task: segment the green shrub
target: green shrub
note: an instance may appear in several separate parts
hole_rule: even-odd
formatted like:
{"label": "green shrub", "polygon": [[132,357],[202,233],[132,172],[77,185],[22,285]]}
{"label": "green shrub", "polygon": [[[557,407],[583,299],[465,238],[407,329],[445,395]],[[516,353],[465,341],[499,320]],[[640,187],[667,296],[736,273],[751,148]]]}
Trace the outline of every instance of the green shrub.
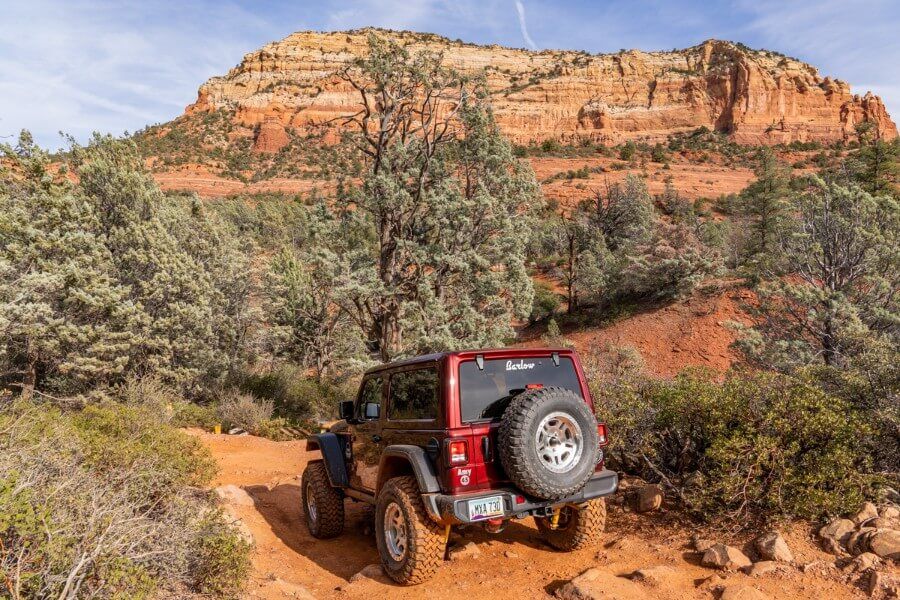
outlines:
{"label": "green shrub", "polygon": [[[214,468],[208,453],[197,441],[156,418],[149,408],[110,403],[89,407],[79,413],[69,413],[49,405],[0,397],[0,524],[0,567],[6,590],[18,589],[21,598],[73,597],[122,598],[180,597],[191,591],[231,595],[248,571],[248,549],[233,529],[220,519],[213,525],[214,506],[210,496],[196,488],[209,482]],[[222,587],[210,587],[203,576],[214,572]]]}
{"label": "green shrub", "polygon": [[312,420],[325,420],[336,418],[338,403],[342,400],[349,399],[355,395],[355,386],[353,380],[340,384],[326,381],[320,382],[308,375],[304,369],[291,365],[285,365],[267,373],[246,375],[238,385],[241,389],[258,397],[272,400],[274,405],[274,414],[293,422]]}
{"label": "green shrub", "polygon": [[244,582],[249,574],[251,565],[248,559],[250,544],[234,534],[233,530],[223,522],[221,515],[213,514],[203,520],[194,558],[193,571],[194,583],[198,592],[224,597],[237,597],[242,589]]}
{"label": "green shrub", "polygon": [[258,431],[261,423],[271,418],[273,413],[273,401],[266,399],[259,400],[251,394],[233,390],[227,394],[218,407],[218,413],[223,425],[226,429],[241,428],[255,435]]}
{"label": "green shrub", "polygon": [[750,526],[756,518],[802,517],[811,518],[848,511],[858,506],[871,480],[861,442],[872,434],[861,415],[845,402],[824,392],[820,387],[802,379],[766,373],[731,375],[721,384],[705,373],[684,373],[673,381],[657,381],[631,378],[612,386],[606,384],[596,390],[602,415],[609,422],[613,443],[608,454],[611,466],[663,482],[701,517],[728,520],[740,526]]}

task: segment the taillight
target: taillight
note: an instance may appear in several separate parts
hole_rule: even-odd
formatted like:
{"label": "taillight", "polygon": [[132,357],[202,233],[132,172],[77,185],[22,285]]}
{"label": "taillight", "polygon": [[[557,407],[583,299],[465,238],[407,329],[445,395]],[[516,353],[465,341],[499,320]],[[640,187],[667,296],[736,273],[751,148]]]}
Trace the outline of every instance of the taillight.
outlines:
{"label": "taillight", "polygon": [[468,463],[467,446],[467,442],[464,440],[451,440],[448,445],[449,461],[450,465],[456,465]]}
{"label": "taillight", "polygon": [[605,423],[598,423],[597,427],[598,435],[598,443],[600,446],[604,446],[608,444],[607,429]]}
{"label": "taillight", "polygon": [[539,389],[543,389],[543,384],[537,383],[535,384],[527,384],[526,387],[527,390]]}

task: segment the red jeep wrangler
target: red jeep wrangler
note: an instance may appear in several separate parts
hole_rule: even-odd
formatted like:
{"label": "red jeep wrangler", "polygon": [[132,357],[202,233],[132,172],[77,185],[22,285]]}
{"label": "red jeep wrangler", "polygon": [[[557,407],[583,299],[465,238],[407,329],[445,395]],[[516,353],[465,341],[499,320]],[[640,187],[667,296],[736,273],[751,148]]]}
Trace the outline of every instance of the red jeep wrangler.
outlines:
{"label": "red jeep wrangler", "polygon": [[607,444],[606,426],[595,419],[592,400],[577,354],[565,349],[507,349],[452,352],[422,356],[377,367],[365,373],[356,400],[340,403],[341,422],[307,441],[307,450],[321,450],[322,460],[311,461],[302,475],[302,502],[309,531],[318,539],[339,536],[344,526],[344,498],[375,505],[377,545],[385,572],[398,583],[415,585],[431,577],[443,559],[451,526],[479,522],[490,532],[500,532],[508,520],[533,516],[547,543],[558,550],[571,551],[596,543],[605,525],[606,511],[604,497],[617,490],[617,474],[604,468],[602,447]]}

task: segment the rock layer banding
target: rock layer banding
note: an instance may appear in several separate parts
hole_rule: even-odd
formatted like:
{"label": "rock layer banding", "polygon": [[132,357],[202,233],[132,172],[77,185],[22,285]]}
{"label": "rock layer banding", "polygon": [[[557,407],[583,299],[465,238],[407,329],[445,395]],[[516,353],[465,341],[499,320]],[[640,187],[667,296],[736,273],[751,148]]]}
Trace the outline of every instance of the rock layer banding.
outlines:
{"label": "rock layer banding", "polygon": [[[427,49],[443,53],[445,63],[468,74],[485,72],[497,120],[504,133],[516,143],[538,142],[551,138],[566,142],[584,139],[612,144],[631,139],[661,140],[670,134],[703,126],[730,134],[738,143],[769,144],[809,141],[829,142],[853,138],[856,124],[869,120],[879,136],[889,140],[897,136],[897,129],[880,98],[872,94],[854,95],[845,81],[820,76],[813,66],[774,52],[753,50],[727,41],[709,40],[691,48],[666,52],[626,51],[614,54],[593,54],[571,51],[535,51],[467,44],[428,34],[381,31],[414,50]],[[274,152],[287,141],[280,126],[300,133],[356,111],[358,95],[334,74],[354,59],[366,53],[369,29],[346,32],[298,32],[249,54],[225,76],[212,78],[200,87],[197,101],[186,109],[189,115],[223,109],[233,111],[236,122],[257,132],[255,148],[262,152]]]}

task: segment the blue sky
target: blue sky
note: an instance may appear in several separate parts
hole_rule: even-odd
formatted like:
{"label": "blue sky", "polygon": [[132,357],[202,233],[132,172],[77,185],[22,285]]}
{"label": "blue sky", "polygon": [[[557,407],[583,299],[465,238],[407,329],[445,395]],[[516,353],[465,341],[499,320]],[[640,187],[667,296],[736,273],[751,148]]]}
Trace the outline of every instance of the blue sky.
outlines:
{"label": "blue sky", "polygon": [[823,73],[849,81],[855,93],[871,90],[883,97],[896,121],[900,116],[900,5],[896,0],[740,0],[718,1],[572,0],[422,0],[214,1],[2,0],[0,4],[0,140],[9,141],[22,127],[31,130],[41,145],[60,147],[59,130],[83,140],[93,131],[120,133],[177,117],[195,98],[197,87],[211,75],[223,74],[246,53],[300,29],[335,30],[369,25],[432,32],[466,41],[523,47],[580,49],[592,52],[615,52],[621,48],[668,49],[693,45],[709,37],[728,39],[779,51],[812,63]]}

